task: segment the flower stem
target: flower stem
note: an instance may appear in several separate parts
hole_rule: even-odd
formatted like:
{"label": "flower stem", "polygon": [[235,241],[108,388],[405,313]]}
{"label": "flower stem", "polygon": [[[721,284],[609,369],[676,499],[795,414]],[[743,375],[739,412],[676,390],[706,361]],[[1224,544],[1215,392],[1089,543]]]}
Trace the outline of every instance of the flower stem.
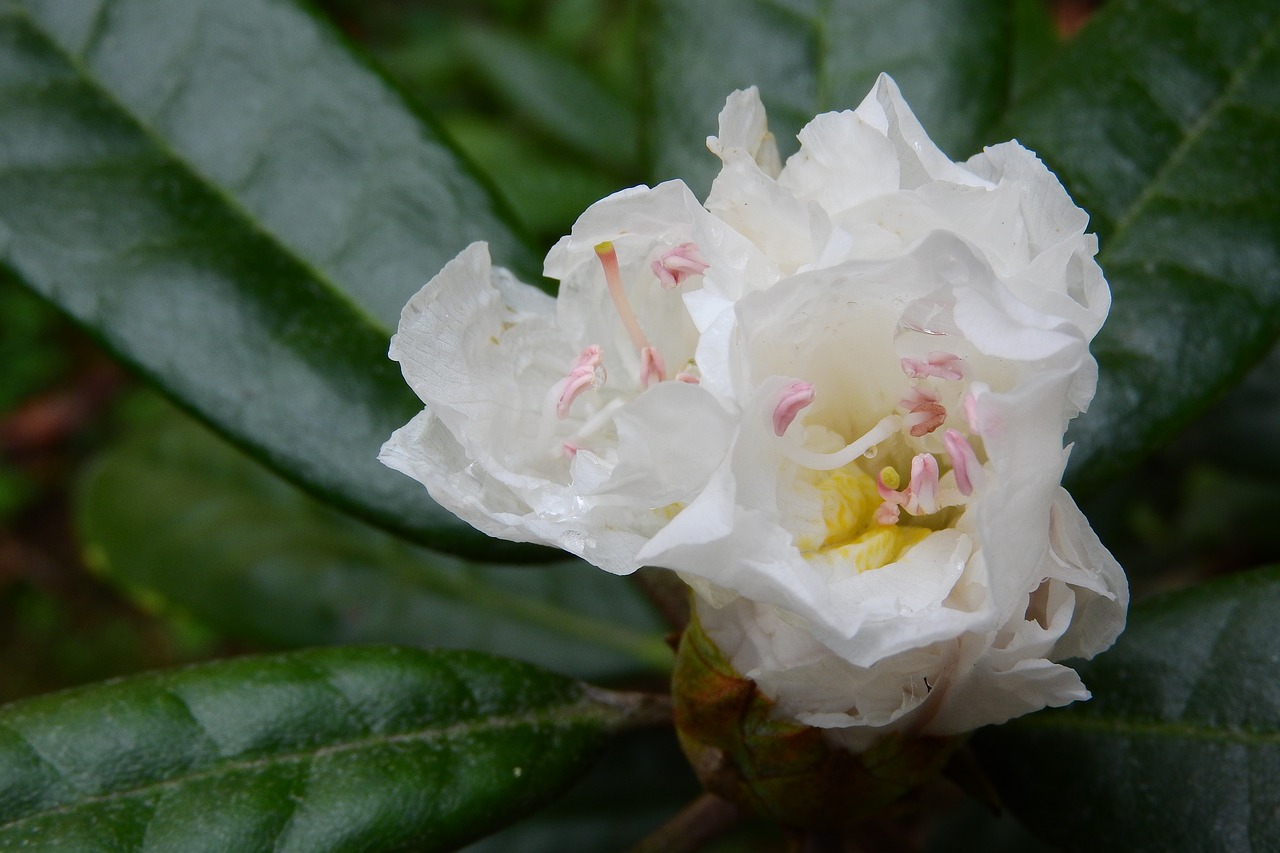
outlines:
{"label": "flower stem", "polygon": [[631,848],[629,853],[690,853],[697,850],[738,823],[747,816],[747,812],[738,805],[710,793],[704,793],[647,837]]}
{"label": "flower stem", "polygon": [[673,724],[673,705],[671,697],[665,693],[627,692],[608,690],[586,684],[585,691],[590,700],[611,707],[621,713],[615,725],[615,731],[625,731]]}

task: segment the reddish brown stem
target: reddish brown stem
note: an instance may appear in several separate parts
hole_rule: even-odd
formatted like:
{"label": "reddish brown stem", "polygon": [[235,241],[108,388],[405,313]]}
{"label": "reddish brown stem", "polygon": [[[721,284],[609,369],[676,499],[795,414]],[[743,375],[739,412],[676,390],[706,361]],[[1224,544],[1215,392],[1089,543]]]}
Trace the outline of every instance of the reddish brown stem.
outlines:
{"label": "reddish brown stem", "polygon": [[740,822],[747,814],[742,808],[713,794],[704,793],[630,850],[629,853],[690,853],[699,849]]}

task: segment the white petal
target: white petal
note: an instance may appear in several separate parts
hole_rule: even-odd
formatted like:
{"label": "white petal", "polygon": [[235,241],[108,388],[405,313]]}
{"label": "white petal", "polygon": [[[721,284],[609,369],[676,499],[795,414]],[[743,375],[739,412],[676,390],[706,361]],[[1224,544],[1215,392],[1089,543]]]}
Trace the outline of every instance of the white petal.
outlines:
{"label": "white petal", "polygon": [[680,382],[663,382],[649,389],[618,412],[616,420],[618,435],[617,450],[618,462],[607,481],[601,484],[595,494],[623,495],[635,502],[657,509],[691,500],[710,477],[728,448],[732,429],[731,415],[704,388]]}
{"label": "white petal", "polygon": [[820,114],[799,133],[801,148],[788,161],[778,180],[779,186],[803,201],[817,201],[829,214],[836,214],[874,198],[899,191],[899,160],[892,144],[884,135],[854,111]]}
{"label": "white petal", "polygon": [[744,157],[752,159],[766,175],[776,178],[782,167],[773,135],[768,131],[766,115],[757,87],[753,86],[745,90],[739,90],[730,94],[718,118],[718,136],[707,137],[707,148],[726,163],[735,158]]}
{"label": "white petal", "polygon": [[855,111],[869,124],[878,128],[894,146],[900,166],[900,181],[903,189],[913,189],[930,180],[944,180],[959,184],[985,186],[991,183],[962,166],[953,162],[933,143],[904,99],[896,83],[886,74],[881,73],[872,90]]}
{"label": "white petal", "polygon": [[1054,649],[1055,659],[1089,658],[1109,648],[1123,630],[1129,598],[1127,581],[1120,565],[1103,545],[1068,493],[1060,488],[1053,505],[1050,532],[1050,555],[1056,569],[1051,576],[1058,578],[1076,588],[1077,602],[1071,625]]}

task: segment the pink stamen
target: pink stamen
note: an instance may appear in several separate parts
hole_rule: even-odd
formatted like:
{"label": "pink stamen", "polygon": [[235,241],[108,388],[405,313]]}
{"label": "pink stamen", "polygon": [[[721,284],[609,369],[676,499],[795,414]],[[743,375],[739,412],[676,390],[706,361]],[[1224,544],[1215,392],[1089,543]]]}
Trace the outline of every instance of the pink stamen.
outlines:
{"label": "pink stamen", "polygon": [[789,383],[782,391],[773,413],[773,426],[776,436],[783,436],[800,411],[811,404],[815,398],[815,392],[812,383],[797,380]]}
{"label": "pink stamen", "polygon": [[594,247],[603,269],[611,298],[630,339],[638,352],[650,345],[629,302],[622,280],[616,250],[611,242],[605,241]]}
{"label": "pink stamen", "polygon": [[909,434],[914,437],[921,437],[934,431],[945,422],[947,415],[946,409],[942,406],[936,393],[918,386],[912,388],[899,403],[899,407],[907,413],[903,419],[903,426],[909,430]]}
{"label": "pink stamen", "polygon": [[703,274],[709,265],[694,243],[689,242],[671,249],[652,263],[651,268],[662,286],[668,290],[680,286],[688,277]]}
{"label": "pink stamen", "polygon": [[877,478],[877,490],[883,502],[873,516],[878,523],[887,525],[897,523],[900,513],[900,507],[915,516],[931,514],[939,510],[938,497],[940,476],[937,460],[932,454],[925,453],[916,455],[912,460],[910,485],[902,491],[894,490],[885,480],[884,470]]}
{"label": "pink stamen", "polygon": [[646,389],[656,376],[659,382],[665,380],[665,367],[659,353],[649,342],[627,297],[621,276],[616,250],[611,242],[605,241],[594,247],[603,269],[611,299],[632,343],[640,355],[641,361],[641,383]]}
{"label": "pink stamen", "polygon": [[682,382],[687,384],[696,385],[700,385],[700,378],[691,372],[681,371],[674,377],[676,381]]}
{"label": "pink stamen", "polygon": [[946,380],[958,380],[963,378],[963,361],[960,356],[950,353],[938,351],[928,353],[925,361],[911,358],[901,358],[900,362],[903,372],[910,378],[936,377]]}
{"label": "pink stamen", "polygon": [[943,441],[951,462],[956,479],[957,489],[966,497],[973,493],[975,479],[981,479],[983,470],[975,452],[967,439],[958,430],[948,429],[944,435]]}
{"label": "pink stamen", "polygon": [[[891,468],[885,468],[878,474],[876,482],[879,495],[885,501],[892,504],[899,504],[905,501],[903,494],[897,491],[895,487],[899,484],[899,478],[896,471]],[[891,486],[886,480],[886,473],[892,473],[893,485]]]}
{"label": "pink stamen", "polygon": [[576,455],[580,449],[578,445],[571,441],[567,441],[562,444],[563,451],[567,459],[572,460]]}
{"label": "pink stamen", "polygon": [[932,514],[938,510],[938,493],[940,474],[936,458],[932,454],[924,453],[913,457],[911,469],[911,482],[909,488],[909,499],[905,509],[913,515]]}
{"label": "pink stamen", "polygon": [[661,382],[665,380],[666,376],[665,364],[659,351],[651,346],[646,346],[640,350],[641,364],[641,372],[640,376],[642,387],[647,388],[654,382]]}
{"label": "pink stamen", "polygon": [[593,344],[583,349],[565,379],[561,380],[556,406],[557,417],[563,419],[567,417],[573,403],[584,391],[598,389],[605,380],[605,374],[602,366],[603,352],[601,347]]}

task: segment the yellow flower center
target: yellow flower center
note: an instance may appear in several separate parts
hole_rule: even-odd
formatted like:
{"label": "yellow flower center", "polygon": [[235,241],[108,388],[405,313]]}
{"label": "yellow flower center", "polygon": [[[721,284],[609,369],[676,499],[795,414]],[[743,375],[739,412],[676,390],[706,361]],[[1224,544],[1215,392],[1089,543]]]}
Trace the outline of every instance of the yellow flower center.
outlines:
{"label": "yellow flower center", "polygon": [[860,572],[880,568],[894,562],[907,550],[927,537],[932,531],[926,527],[881,524],[875,520],[875,512],[882,501],[874,478],[854,466],[823,473],[814,485],[821,503],[825,534],[819,542],[816,533],[797,537],[797,545],[807,559]]}

